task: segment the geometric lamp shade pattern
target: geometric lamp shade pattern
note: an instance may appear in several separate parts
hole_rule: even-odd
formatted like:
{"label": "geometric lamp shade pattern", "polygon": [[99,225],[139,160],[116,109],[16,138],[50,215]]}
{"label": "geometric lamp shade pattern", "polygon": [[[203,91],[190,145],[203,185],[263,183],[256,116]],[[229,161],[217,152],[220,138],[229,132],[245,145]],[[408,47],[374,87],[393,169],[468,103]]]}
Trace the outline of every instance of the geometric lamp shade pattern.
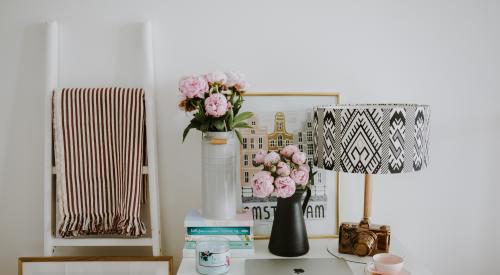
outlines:
{"label": "geometric lamp shade pattern", "polygon": [[428,151],[430,109],[428,105],[407,104],[364,104],[360,105],[350,105],[318,106],[314,108],[314,127],[313,138],[315,149],[313,158],[314,164],[320,168],[348,173],[381,174],[402,173],[419,171],[428,165],[429,158]]}

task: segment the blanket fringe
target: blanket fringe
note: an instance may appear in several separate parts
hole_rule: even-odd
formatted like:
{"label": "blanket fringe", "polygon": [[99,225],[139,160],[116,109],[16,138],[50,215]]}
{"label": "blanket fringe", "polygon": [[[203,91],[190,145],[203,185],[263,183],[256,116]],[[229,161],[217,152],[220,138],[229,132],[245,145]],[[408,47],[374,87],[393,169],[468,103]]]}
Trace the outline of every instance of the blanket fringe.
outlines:
{"label": "blanket fringe", "polygon": [[62,237],[67,238],[91,235],[114,235],[116,234],[129,237],[142,237],[146,232],[146,227],[139,217],[134,217],[130,218],[116,215],[110,215],[106,218],[94,217],[78,215],[74,216],[66,216],[61,222],[58,233]]}

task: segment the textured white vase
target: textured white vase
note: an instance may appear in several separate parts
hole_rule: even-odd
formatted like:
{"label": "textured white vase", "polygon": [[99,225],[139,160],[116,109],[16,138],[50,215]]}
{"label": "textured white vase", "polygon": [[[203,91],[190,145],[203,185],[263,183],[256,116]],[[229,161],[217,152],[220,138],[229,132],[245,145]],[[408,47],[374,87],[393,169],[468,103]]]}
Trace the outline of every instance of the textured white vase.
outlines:
{"label": "textured white vase", "polygon": [[236,168],[237,140],[233,132],[208,132],[204,134],[202,144],[202,214],[204,218],[219,220],[224,220],[233,218],[236,214]]}

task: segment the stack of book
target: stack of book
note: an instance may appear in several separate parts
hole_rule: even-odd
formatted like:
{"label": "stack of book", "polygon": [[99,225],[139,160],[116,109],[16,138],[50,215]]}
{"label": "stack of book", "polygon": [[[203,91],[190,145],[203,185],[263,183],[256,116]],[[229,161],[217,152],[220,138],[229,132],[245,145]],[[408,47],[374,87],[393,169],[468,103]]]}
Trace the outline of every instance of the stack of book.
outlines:
{"label": "stack of book", "polygon": [[232,257],[244,257],[254,255],[253,217],[250,211],[238,213],[234,219],[230,220],[211,220],[203,218],[199,211],[195,210],[190,210],[186,216],[184,223],[185,231],[185,243],[183,251],[183,257],[195,257],[196,241],[209,237],[222,237],[228,240]]}

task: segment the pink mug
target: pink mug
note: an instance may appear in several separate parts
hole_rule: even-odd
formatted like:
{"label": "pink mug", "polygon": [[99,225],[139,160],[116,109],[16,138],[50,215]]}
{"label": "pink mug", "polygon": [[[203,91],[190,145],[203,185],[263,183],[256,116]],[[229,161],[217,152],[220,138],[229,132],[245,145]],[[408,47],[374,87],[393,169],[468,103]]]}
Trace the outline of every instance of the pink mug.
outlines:
{"label": "pink mug", "polygon": [[376,271],[384,275],[396,275],[400,273],[403,267],[404,263],[404,259],[401,257],[393,254],[385,253],[381,253],[373,256],[374,263]]}

